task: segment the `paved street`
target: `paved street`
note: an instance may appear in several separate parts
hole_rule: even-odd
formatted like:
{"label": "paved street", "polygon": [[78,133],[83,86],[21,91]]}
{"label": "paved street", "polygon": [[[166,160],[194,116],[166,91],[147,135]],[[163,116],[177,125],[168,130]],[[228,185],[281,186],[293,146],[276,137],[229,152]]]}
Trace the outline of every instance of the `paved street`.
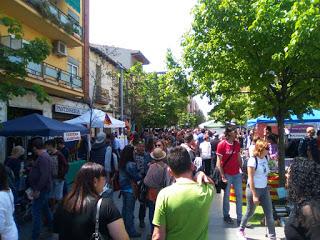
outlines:
{"label": "paved street", "polygon": [[[222,194],[218,194],[215,199],[213,203],[210,211],[209,234],[209,239],[216,240],[235,240],[237,239],[236,235],[237,227],[224,224],[222,217]],[[268,238],[265,238],[266,228],[261,226],[259,227],[255,227],[252,229],[247,229],[246,231],[248,239],[253,240],[263,240]],[[138,221],[137,217],[135,219],[136,227],[142,234],[141,240],[146,240],[149,232],[149,226],[147,216],[145,219],[146,229],[140,229],[138,225]],[[29,224],[23,227],[24,234],[21,236],[21,240],[30,240],[31,225]],[[118,208],[121,210],[122,202],[118,197],[118,192],[114,194],[114,200]],[[284,233],[282,227],[276,227],[277,237],[284,239]],[[235,204],[231,203],[231,217],[236,219],[235,208]],[[136,204],[136,211],[135,216],[138,216],[139,204]],[[50,237],[46,237],[42,239],[53,240],[54,238]]]}

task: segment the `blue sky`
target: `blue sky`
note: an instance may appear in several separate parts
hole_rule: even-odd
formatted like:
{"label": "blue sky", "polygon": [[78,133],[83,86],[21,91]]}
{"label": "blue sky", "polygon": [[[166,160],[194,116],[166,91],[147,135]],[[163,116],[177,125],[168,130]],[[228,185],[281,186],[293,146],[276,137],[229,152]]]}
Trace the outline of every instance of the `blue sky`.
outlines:
{"label": "blue sky", "polygon": [[[145,71],[161,71],[165,70],[165,60],[166,50],[170,47],[177,58],[181,56],[181,49],[180,45],[183,34],[189,30],[191,25],[192,19],[191,11],[197,0],[90,0],[90,43],[103,44],[132,49],[139,50],[148,58],[151,63],[145,67]],[[206,100],[202,100],[197,96],[197,100],[202,110],[206,113],[210,109]]]}

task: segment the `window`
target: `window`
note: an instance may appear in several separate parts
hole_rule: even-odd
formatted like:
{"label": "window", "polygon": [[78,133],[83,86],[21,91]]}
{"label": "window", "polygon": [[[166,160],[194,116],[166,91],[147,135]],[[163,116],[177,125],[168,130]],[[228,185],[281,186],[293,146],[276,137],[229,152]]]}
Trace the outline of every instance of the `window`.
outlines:
{"label": "window", "polygon": [[73,76],[78,76],[78,66],[75,65],[69,62],[68,65],[68,72]]}
{"label": "window", "polygon": [[100,65],[96,64],[96,77],[95,82],[96,80],[96,86],[101,87],[101,82],[102,70]]}

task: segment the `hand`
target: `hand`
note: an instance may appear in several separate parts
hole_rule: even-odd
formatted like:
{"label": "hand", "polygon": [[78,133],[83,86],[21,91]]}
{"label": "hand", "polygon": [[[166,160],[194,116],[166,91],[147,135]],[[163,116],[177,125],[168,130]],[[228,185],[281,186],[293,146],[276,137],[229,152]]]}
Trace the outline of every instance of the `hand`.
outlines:
{"label": "hand", "polygon": [[200,185],[204,183],[206,184],[210,184],[214,185],[214,184],[213,180],[206,175],[205,174],[204,172],[200,171],[199,172],[198,171],[194,177],[194,180]]}
{"label": "hand", "polygon": [[221,175],[222,181],[226,183],[228,181],[225,177],[224,174],[222,177]]}
{"label": "hand", "polygon": [[33,191],[32,195],[33,199],[37,199],[39,197],[40,193],[40,191]]}
{"label": "hand", "polygon": [[260,202],[258,197],[257,196],[253,196],[253,202],[255,205],[259,205]]}

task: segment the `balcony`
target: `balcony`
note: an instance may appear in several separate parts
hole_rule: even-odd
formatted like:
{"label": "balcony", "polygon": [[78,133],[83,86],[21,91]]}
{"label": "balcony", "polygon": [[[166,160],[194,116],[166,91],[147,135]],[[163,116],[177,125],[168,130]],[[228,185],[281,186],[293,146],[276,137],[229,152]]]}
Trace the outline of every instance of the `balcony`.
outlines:
{"label": "balcony", "polygon": [[82,39],[82,28],[77,21],[77,20],[72,17],[65,14],[59,9],[54,5],[48,1],[38,0],[25,0],[25,1],[38,11],[42,16],[48,19],[59,27],[63,29],[69,34],[77,36],[80,39]]}
{"label": "balcony", "polygon": [[95,101],[98,103],[107,105],[108,104],[111,102],[110,93],[109,95],[109,90],[101,87],[102,86],[96,86],[95,93]]}
{"label": "balcony", "polygon": [[83,46],[82,38],[83,34],[83,29],[75,19],[69,16],[64,13],[54,5],[47,0],[0,0],[0,8],[2,13],[17,19],[21,22],[34,29],[43,35],[53,40],[60,40],[66,43],[68,47],[76,47]]}
{"label": "balcony", "polygon": [[[68,95],[73,96],[77,96],[82,97],[83,93],[82,86],[82,78],[78,76],[72,74],[64,70],[44,62],[39,64],[31,62],[29,62],[26,67],[26,71],[28,75],[27,82],[41,85],[45,87],[47,92],[53,94],[63,96]],[[2,36],[0,39],[0,48],[9,48],[17,50],[21,48],[24,44],[22,40],[13,38],[10,36]],[[12,56],[8,56],[9,61],[19,63],[23,62],[22,61],[21,57]]]}
{"label": "balcony", "polygon": [[79,76],[75,76],[68,72],[63,70],[44,62],[45,63],[38,64],[31,62],[30,61],[25,70],[29,73],[28,74],[37,78],[41,78],[45,81],[47,82],[51,82],[57,85],[59,85],[66,86],[75,90],[79,90],[82,91],[82,80]]}

